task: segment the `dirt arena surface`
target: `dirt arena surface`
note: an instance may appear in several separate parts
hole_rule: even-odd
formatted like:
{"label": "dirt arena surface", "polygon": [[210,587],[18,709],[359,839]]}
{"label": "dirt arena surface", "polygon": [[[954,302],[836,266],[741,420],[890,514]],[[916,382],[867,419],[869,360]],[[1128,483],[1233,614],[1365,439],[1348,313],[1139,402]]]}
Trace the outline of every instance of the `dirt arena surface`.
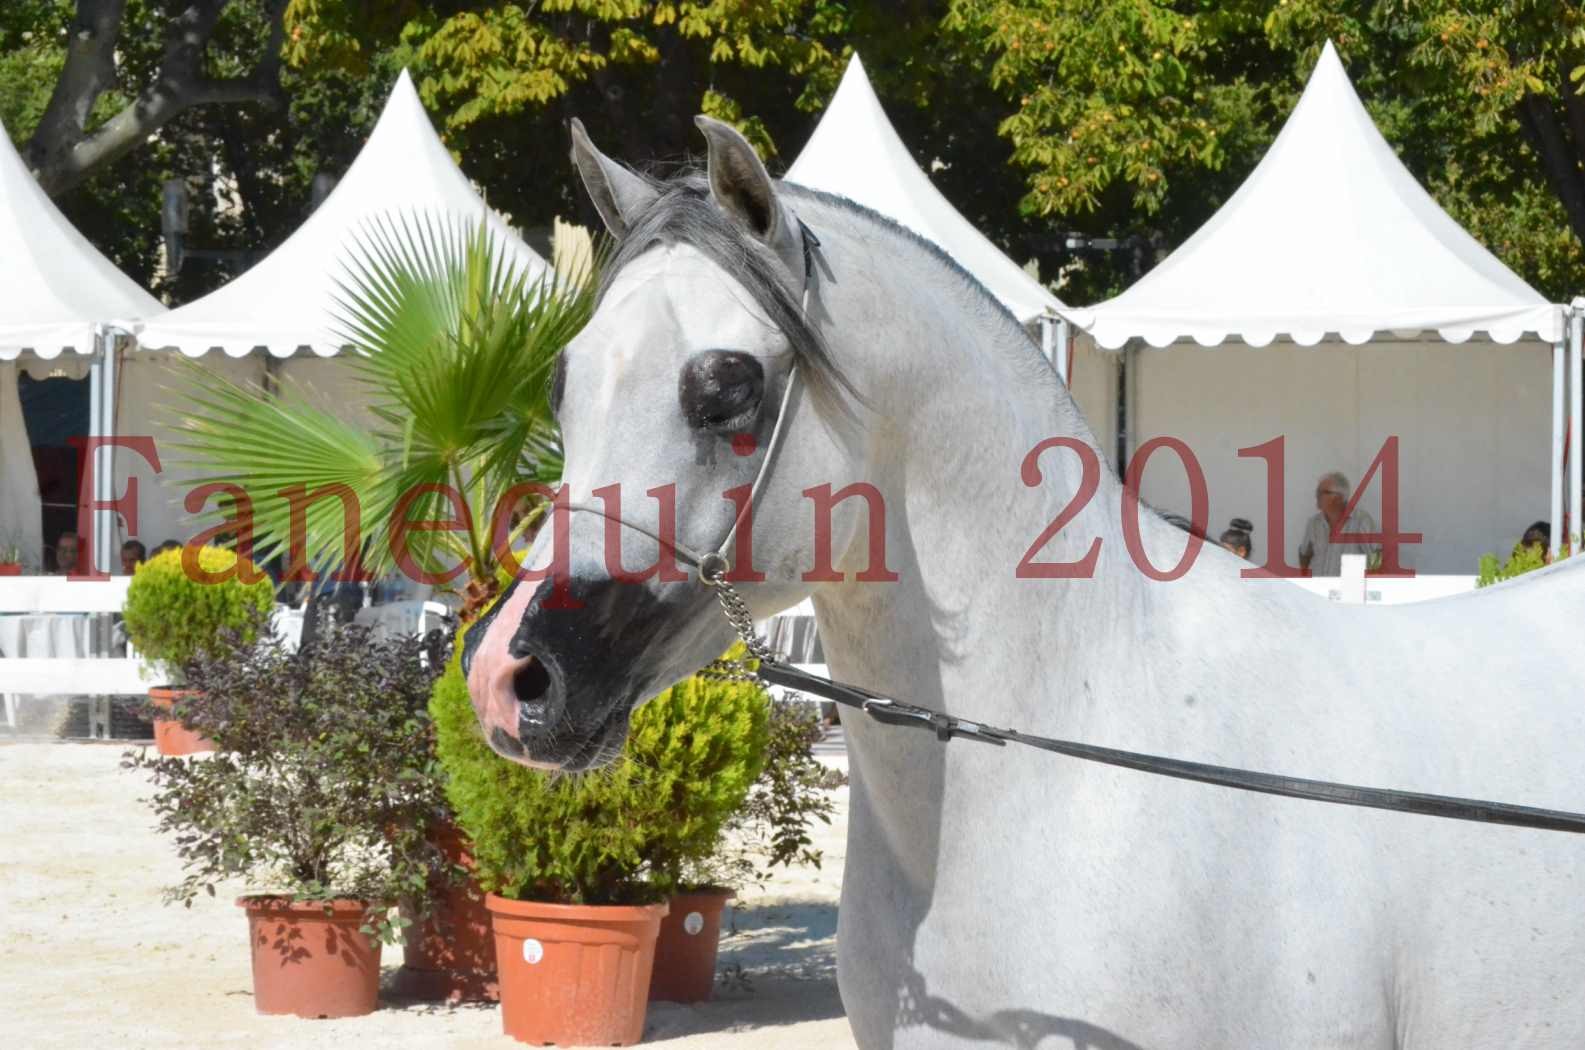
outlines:
{"label": "dirt arena surface", "polygon": [[[43,1048],[335,1048],[508,1048],[522,1045],[502,1035],[496,1007],[405,1004],[384,1000],[378,1012],[363,1018],[312,1021],[258,1016],[253,1008],[245,919],[232,900],[251,888],[238,882],[187,909],[162,904],[161,889],[180,880],[180,867],[168,843],[154,833],[144,775],[118,768],[124,745],[49,742],[0,742],[0,988],[4,997],[0,1044],[8,1050]],[[690,1050],[843,1050],[854,1046],[834,983],[836,910],[845,844],[846,788],[837,791],[838,818],[816,836],[826,855],[823,870],[801,869],[780,873],[765,891],[750,891],[728,913],[719,966],[743,976],[702,1007],[655,1004],[649,1011],[644,1044]],[[384,980],[388,983],[401,961],[401,949],[384,949]]]}

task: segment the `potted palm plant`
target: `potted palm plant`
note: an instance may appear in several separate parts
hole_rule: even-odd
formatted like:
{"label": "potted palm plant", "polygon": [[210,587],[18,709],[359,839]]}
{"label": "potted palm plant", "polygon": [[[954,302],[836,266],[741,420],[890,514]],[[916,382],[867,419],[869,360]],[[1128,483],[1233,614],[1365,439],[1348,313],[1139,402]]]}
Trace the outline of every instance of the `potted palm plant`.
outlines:
{"label": "potted palm plant", "polygon": [[[307,392],[288,383],[274,398],[193,367],[182,417],[170,421],[178,436],[173,460],[195,480],[236,484],[252,497],[254,542],[264,558],[293,553],[312,566],[342,560],[347,543],[357,546],[363,567],[376,574],[420,568],[461,599],[464,619],[497,591],[500,563],[494,530],[502,496],[523,480],[554,482],[560,475],[559,439],[546,394],[555,357],[591,314],[599,259],[586,232],[557,223],[554,268],[542,274],[520,262],[487,226],[418,219],[375,224],[347,262],[339,325],[369,410],[379,422],[370,429],[317,409]],[[482,890],[466,885],[433,889],[430,918],[413,926],[399,988],[416,998],[493,998],[495,959]],[[339,500],[311,504],[297,536],[283,488],[343,485],[361,511],[349,542]],[[471,868],[469,849],[443,805],[430,815],[427,833],[457,871]],[[465,505],[461,531],[402,531],[395,523],[397,508],[408,521],[454,517],[453,497]],[[518,530],[531,528],[540,510],[532,507]]]}
{"label": "potted palm plant", "polygon": [[294,652],[277,640],[257,644],[229,631],[224,646],[210,646],[186,665],[190,682],[198,688],[185,709],[188,723],[217,744],[217,754],[200,763],[131,750],[123,764],[148,773],[159,830],[172,836],[186,871],[183,881],[167,890],[167,899],[189,905],[201,893],[213,895],[222,880],[245,878],[259,890],[237,899],[248,920],[256,1008],[262,1013],[337,1018],[368,1013],[377,1006],[380,943],[394,938],[403,918],[392,918],[389,905],[400,896],[433,880],[445,864],[416,829],[441,801],[441,779],[429,753],[427,702],[434,674],[423,665],[417,639],[375,640],[364,627],[334,627]]}
{"label": "potted palm plant", "polygon": [[[740,808],[763,767],[769,718],[767,698],[757,684],[694,678],[675,686],[635,711],[623,756],[611,766],[575,777],[555,777],[501,760],[484,741],[455,660],[434,691],[431,706],[450,804],[471,841],[494,924],[504,1031],[522,1041],[563,1045],[628,1045],[640,1039],[654,971],[656,941],[680,872],[717,850],[724,821]],[[683,937],[705,942],[701,915]]]}
{"label": "potted palm plant", "polygon": [[195,695],[191,688],[184,688],[183,677],[187,664],[224,646],[227,632],[239,635],[243,644],[255,640],[274,605],[274,585],[234,552],[219,547],[174,548],[139,565],[128,588],[122,616],[129,639],[146,661],[146,672],[162,683],[150,689],[157,747],[162,755],[177,756],[213,750],[213,743],[191,728],[186,717],[186,705]]}

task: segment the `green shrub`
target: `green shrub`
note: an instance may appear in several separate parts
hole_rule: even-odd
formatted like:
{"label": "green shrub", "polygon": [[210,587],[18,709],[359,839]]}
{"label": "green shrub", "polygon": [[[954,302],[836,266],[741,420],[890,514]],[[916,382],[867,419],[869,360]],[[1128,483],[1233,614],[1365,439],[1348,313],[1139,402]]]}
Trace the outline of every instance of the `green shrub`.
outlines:
{"label": "green shrub", "polygon": [[724,822],[741,806],[761,771],[767,746],[769,698],[758,684],[689,678],[636,710],[622,757],[607,767],[576,775],[547,774],[511,762],[490,751],[479,727],[456,656],[436,686],[431,701],[439,757],[448,777],[447,794],[458,823],[472,840],[481,883],[490,890],[513,898],[584,904],[638,903],[662,898],[677,886],[685,867],[717,850]]}
{"label": "green shrub", "polygon": [[177,702],[180,720],[216,742],[216,753],[202,760],[153,756],[145,750],[126,752],[122,765],[149,773],[159,830],[171,836],[184,866],[185,879],[165,892],[168,900],[187,903],[225,879],[244,878],[257,889],[287,894],[300,901],[348,897],[372,902],[370,921],[387,939],[394,932],[384,909],[398,898],[424,899],[424,889],[445,874],[445,861],[423,834],[434,814],[444,809],[443,776],[433,756],[428,703],[435,674],[424,666],[418,639],[376,639],[364,627],[332,625],[315,641],[291,652],[279,641],[243,644],[231,633],[229,646],[206,650],[187,665],[195,692]]}
{"label": "green shrub", "polygon": [[218,547],[203,547],[197,553],[199,570],[205,574],[226,575],[220,583],[191,578],[183,566],[184,549],[172,549],[139,565],[129,586],[123,614],[128,637],[148,663],[163,665],[165,675],[177,676],[192,659],[219,651],[226,633],[238,634],[245,642],[253,639],[273,608],[274,587],[266,577],[253,584],[243,584],[234,569],[250,567],[233,552]]}
{"label": "green shrub", "polygon": [[[1485,587],[1506,580],[1511,579],[1549,564],[1546,549],[1541,546],[1518,544],[1506,564],[1500,564],[1496,554],[1485,554],[1480,557],[1477,588]],[[1568,556],[1569,548],[1566,543],[1559,555],[1560,559]]]}
{"label": "green shrub", "polygon": [[824,734],[816,704],[784,698],[771,705],[765,767],[744,802],[727,821],[718,849],[703,859],[688,864],[682,881],[694,885],[714,884],[736,887],[769,881],[775,867],[802,864],[820,868],[824,854],[813,844],[811,832],[814,821],[829,825],[836,806],[829,790],[847,784],[847,776],[820,763],[812,749]]}

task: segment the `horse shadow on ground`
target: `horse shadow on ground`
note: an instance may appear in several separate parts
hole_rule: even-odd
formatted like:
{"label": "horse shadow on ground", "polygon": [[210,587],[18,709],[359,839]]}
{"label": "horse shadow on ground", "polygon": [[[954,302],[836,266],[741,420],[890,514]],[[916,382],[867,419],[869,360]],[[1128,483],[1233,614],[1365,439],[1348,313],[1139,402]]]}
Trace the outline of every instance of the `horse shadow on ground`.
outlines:
{"label": "horse shadow on ground", "polygon": [[940,996],[930,994],[923,976],[911,971],[899,1002],[898,1028],[926,1027],[966,1039],[1022,1050],[1144,1050],[1142,1046],[1110,1030],[1077,1018],[1057,1016],[1026,1008],[1001,1009],[984,1016],[970,1015]]}

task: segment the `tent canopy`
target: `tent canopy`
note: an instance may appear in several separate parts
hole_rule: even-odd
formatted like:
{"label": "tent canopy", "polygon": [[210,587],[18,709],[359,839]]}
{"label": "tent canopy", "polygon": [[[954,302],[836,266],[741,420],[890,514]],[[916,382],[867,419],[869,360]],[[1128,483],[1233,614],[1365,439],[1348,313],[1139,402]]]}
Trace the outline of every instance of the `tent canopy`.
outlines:
{"label": "tent canopy", "polygon": [[331,356],[343,349],[335,336],[339,283],[347,280],[346,264],[359,256],[376,223],[485,221],[511,260],[535,275],[546,265],[480,198],[436,134],[406,71],[402,72],[372,134],[335,190],[292,236],[258,264],[215,292],[172,311],[144,329],[138,341],[144,349],[176,349],[193,358],[217,348],[235,358],[263,346],[275,357],[289,357],[301,346],[323,356]]}
{"label": "tent canopy", "polygon": [[932,242],[977,279],[1023,323],[1066,310],[1062,303],[986,238],[947,201],[913,159],[886,116],[856,53],[848,65],[837,91],[806,146],[784,176],[788,182],[842,196],[887,217]]}
{"label": "tent canopy", "polygon": [[87,356],[95,351],[95,325],[110,322],[131,329],[142,320],[163,312],[166,308],[124,274],[72,225],[41,189],[4,130],[0,126],[0,246],[0,360],[16,360],[24,350],[50,360],[68,349]]}
{"label": "tent canopy", "polygon": [[1264,158],[1235,194],[1197,233],[1122,295],[1069,315],[1103,347],[1116,348],[1135,337],[1159,348],[1186,338],[1210,347],[1234,338],[1259,348],[1282,336],[1307,346],[1332,336],[1359,345],[1380,334],[1408,336],[1431,330],[1448,342],[1464,342],[1477,332],[1508,344],[1529,333],[1551,343],[1563,338],[1563,309],[1548,303],[1448,216],[1403,166],[1362,105],[1332,44],[1328,42],[1294,111]]}

